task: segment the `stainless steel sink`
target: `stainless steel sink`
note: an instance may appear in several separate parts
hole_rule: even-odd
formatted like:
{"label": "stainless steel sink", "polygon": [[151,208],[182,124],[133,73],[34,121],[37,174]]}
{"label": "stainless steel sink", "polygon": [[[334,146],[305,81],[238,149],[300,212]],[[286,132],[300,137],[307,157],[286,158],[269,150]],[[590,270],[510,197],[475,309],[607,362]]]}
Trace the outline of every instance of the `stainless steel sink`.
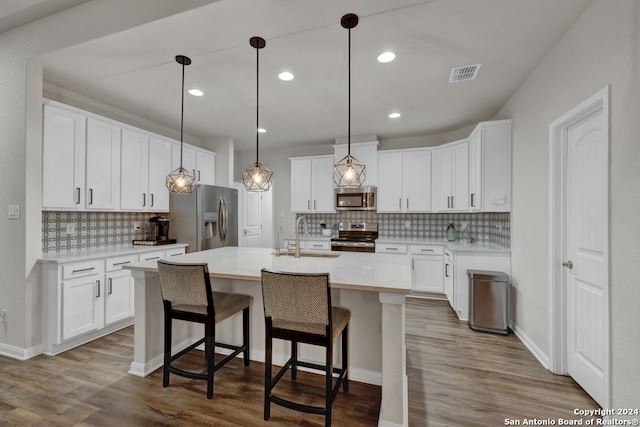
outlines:
{"label": "stainless steel sink", "polygon": [[[342,254],[338,252],[318,251],[301,251],[300,254],[301,257],[313,257],[330,258],[334,258],[338,257]],[[289,252],[286,250],[281,250],[279,254],[281,256],[287,256],[294,257],[294,252]],[[278,254],[275,252],[271,254],[275,256]]]}

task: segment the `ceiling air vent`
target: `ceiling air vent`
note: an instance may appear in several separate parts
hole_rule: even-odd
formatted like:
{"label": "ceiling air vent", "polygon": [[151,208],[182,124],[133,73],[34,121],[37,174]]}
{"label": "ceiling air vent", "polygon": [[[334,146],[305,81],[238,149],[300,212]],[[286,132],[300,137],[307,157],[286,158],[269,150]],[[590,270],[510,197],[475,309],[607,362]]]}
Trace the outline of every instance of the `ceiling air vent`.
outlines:
{"label": "ceiling air vent", "polygon": [[474,65],[470,65],[452,68],[450,76],[449,83],[460,82],[462,81],[473,80],[475,79],[478,73],[481,64],[476,64]]}

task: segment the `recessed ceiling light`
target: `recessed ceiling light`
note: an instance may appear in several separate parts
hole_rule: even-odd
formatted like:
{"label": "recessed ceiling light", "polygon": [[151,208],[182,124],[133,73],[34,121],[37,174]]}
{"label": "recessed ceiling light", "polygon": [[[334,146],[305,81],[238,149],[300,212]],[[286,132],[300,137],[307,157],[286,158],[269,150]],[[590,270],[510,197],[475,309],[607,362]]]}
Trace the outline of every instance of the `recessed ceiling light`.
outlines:
{"label": "recessed ceiling light", "polygon": [[387,63],[393,61],[395,58],[395,54],[392,52],[383,52],[385,53],[381,53],[378,57],[377,60],[382,63]]}
{"label": "recessed ceiling light", "polygon": [[402,115],[399,113],[395,112],[390,114],[389,113],[388,117],[393,119],[398,118]]}
{"label": "recessed ceiling light", "polygon": [[294,75],[292,73],[288,72],[283,72],[279,74],[279,78],[284,81],[290,81],[294,79]]}
{"label": "recessed ceiling light", "polygon": [[266,131],[266,129],[262,128],[258,128],[258,132],[261,133],[265,133]]}
{"label": "recessed ceiling light", "polygon": [[191,95],[199,97],[204,95],[204,94],[201,90],[197,89],[191,89],[188,91]]}

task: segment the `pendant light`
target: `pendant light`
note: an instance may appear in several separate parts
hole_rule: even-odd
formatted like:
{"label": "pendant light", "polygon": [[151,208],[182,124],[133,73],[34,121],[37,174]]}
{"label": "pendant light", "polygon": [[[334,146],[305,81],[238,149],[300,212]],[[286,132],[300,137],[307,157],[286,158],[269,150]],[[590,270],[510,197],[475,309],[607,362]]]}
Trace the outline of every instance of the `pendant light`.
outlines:
{"label": "pendant light", "polygon": [[259,50],[265,47],[266,43],[264,39],[260,37],[252,37],[249,44],[256,49],[256,161],[254,165],[243,172],[242,177],[243,183],[247,191],[254,192],[262,192],[267,191],[271,188],[273,171],[259,163],[259,131],[260,133],[259,123]]}
{"label": "pendant light", "polygon": [[181,55],[177,55],[175,58],[178,63],[182,65],[182,91],[181,114],[180,141],[180,164],[179,168],[170,173],[166,178],[166,185],[170,192],[174,194],[183,194],[192,193],[194,186],[195,176],[183,168],[183,135],[184,113],[184,86],[185,66],[190,65],[192,61],[188,57]]}
{"label": "pendant light", "polygon": [[342,27],[348,29],[349,36],[348,39],[348,134],[347,155],[334,165],[334,182],[339,187],[358,187],[362,186],[366,178],[366,174],[365,165],[351,155],[350,147],[351,137],[351,29],[357,26],[358,22],[358,16],[354,14],[346,14],[341,19],[341,23]]}

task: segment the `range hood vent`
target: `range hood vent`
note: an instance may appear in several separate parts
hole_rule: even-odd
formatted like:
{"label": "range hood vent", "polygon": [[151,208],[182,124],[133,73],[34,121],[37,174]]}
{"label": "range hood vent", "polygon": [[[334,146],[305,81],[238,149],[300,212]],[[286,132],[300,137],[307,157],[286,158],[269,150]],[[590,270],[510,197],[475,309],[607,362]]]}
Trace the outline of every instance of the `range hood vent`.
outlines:
{"label": "range hood vent", "polygon": [[462,82],[460,81],[474,80],[478,73],[481,64],[473,64],[475,65],[470,65],[452,68],[450,76],[449,83]]}

